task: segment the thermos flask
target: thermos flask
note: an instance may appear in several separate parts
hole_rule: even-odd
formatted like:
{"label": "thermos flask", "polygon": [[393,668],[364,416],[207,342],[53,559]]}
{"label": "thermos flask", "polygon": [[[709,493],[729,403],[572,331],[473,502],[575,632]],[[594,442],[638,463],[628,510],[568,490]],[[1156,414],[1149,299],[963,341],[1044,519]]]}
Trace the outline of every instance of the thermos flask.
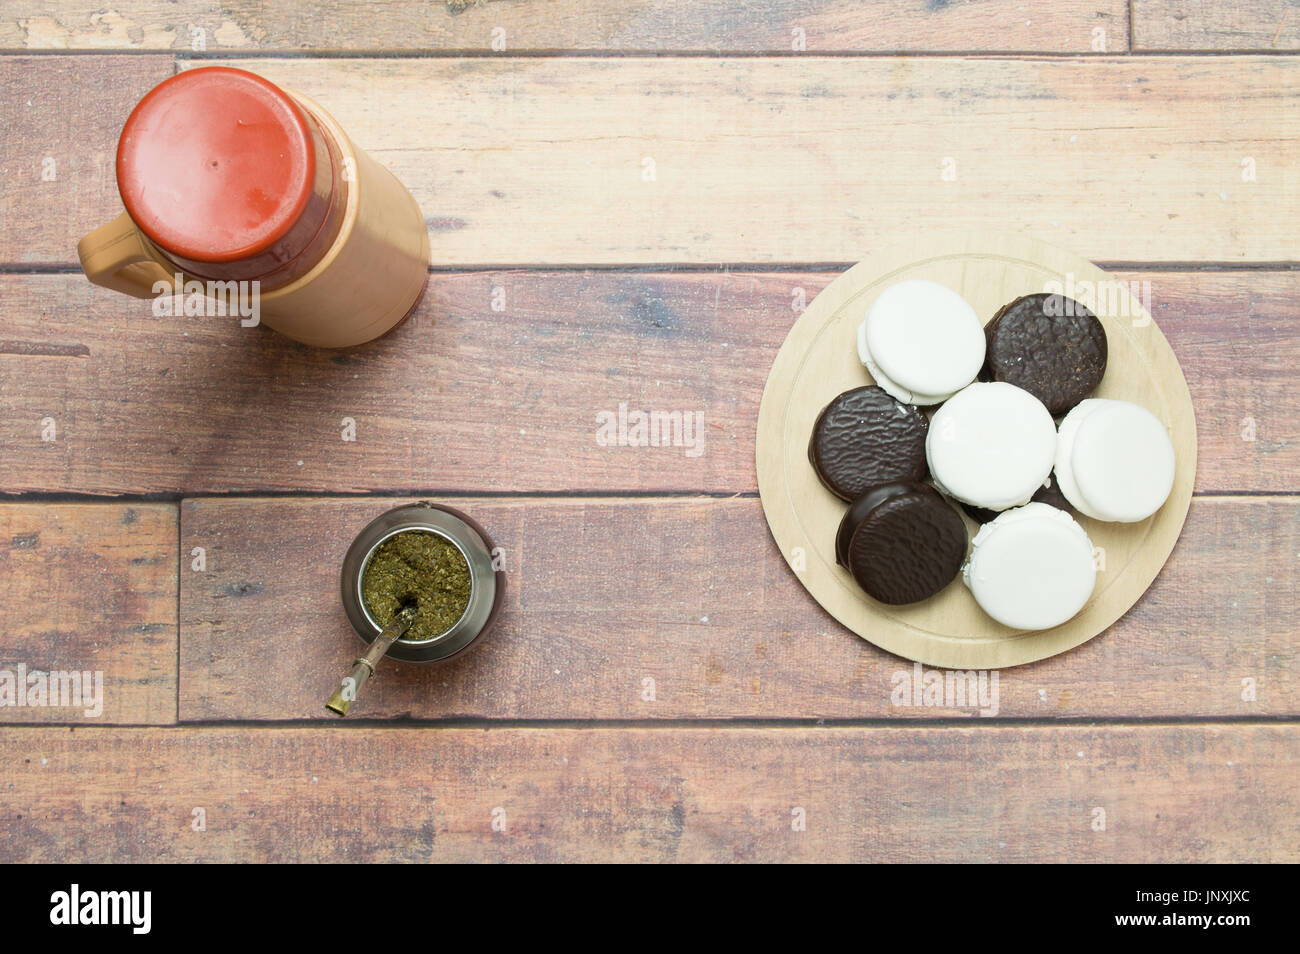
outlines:
{"label": "thermos flask", "polygon": [[341,349],[379,337],[396,325],[417,306],[428,276],[429,243],[423,216],[415,200],[397,178],[352,144],[337,122],[316,103],[246,71],[221,66],[181,72],[148,92],[125,121],[115,158],[118,186],[126,211],[112,222],[86,235],[77,246],[84,273],[96,284],[140,298],[153,298],[180,283],[256,295],[261,323],[307,345]]}

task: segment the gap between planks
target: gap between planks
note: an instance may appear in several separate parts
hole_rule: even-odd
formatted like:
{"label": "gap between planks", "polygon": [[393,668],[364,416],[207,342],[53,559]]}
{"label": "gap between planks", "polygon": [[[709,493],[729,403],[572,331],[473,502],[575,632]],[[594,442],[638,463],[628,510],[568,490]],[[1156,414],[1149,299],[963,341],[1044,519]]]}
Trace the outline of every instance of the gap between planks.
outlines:
{"label": "gap between planks", "polygon": [[[575,273],[594,272],[613,276],[649,274],[671,275],[807,274],[837,275],[854,266],[857,262],[814,262],[774,263],[752,262],[717,263],[558,263],[495,263],[486,262],[439,266],[430,264],[427,273],[432,276],[449,276],[484,273],[515,274]],[[1136,262],[1114,261],[1095,261],[1098,267],[1107,271],[1170,273],[1257,273],[1300,271],[1300,259],[1289,261],[1262,262],[1196,261],[1166,263],[1154,261]],[[82,275],[82,270],[77,266],[61,263],[0,262],[0,275],[19,277],[43,275]]]}
{"label": "gap between planks", "polygon": [[1056,728],[1060,727],[1135,728],[1151,727],[1254,728],[1300,725],[1300,715],[1232,716],[1141,716],[1015,717],[989,716],[873,719],[831,718],[715,717],[656,719],[597,718],[587,719],[536,719],[458,718],[401,719],[378,717],[350,717],[329,722],[322,719],[239,720],[189,720],[152,724],[96,722],[56,722],[0,723],[0,732],[12,729],[46,729],[135,731],[248,729],[269,730],[336,728],[348,731],[382,729],[459,731],[466,730],[640,730],[661,732],[687,729],[705,731],[736,729],[791,730],[933,729],[941,731],[984,725],[1001,728]]}
{"label": "gap between planks", "polygon": [[[281,501],[397,499],[417,498],[480,499],[509,501],[534,499],[616,503],[627,500],[650,502],[658,500],[673,502],[694,499],[730,500],[759,498],[759,491],[751,489],[732,492],[684,488],[676,490],[533,490],[491,491],[400,488],[359,492],[295,490],[282,492],[175,494],[101,494],[68,492],[52,493],[29,492],[9,493],[0,492],[0,504],[84,504],[108,506],[139,504],[174,504],[179,515],[179,505],[189,501],[240,502]],[[1194,491],[1193,498],[1237,499],[1288,498],[1300,495],[1300,490],[1248,490],[1215,489]]]}

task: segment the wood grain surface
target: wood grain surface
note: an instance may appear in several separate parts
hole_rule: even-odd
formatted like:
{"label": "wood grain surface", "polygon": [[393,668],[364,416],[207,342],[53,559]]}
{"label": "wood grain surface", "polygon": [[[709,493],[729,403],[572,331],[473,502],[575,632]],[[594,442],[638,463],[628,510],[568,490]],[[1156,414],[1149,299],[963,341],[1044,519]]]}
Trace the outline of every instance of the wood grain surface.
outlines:
{"label": "wood grain surface", "polygon": [[[1296,246],[1300,13],[1294,1],[1065,0],[1055,4],[724,0],[491,0],[454,15],[441,0],[309,3],[10,0],[0,12],[0,495],[0,667],[103,671],[103,709],[0,707],[0,861],[1298,861],[1296,614],[1300,461]],[[910,235],[974,228],[1025,232],[1099,262],[1121,280],[1150,281],[1149,308],[1180,360],[1198,414],[1198,494],[1173,557],[1146,596],[1112,629],[1065,656],[1000,673],[996,719],[969,705],[897,705],[914,668],[849,634],[809,601],[776,551],[754,495],[754,425],[764,378],[799,308],[853,261]],[[177,70],[230,62],[315,97],[420,200],[435,252],[421,311],[386,339],[345,353],[315,352],[260,329],[152,316],[147,305],[89,286],[77,271],[76,239],[121,211],[111,164],[122,123],[143,92]],[[441,668],[385,666],[347,725],[321,725],[322,702],[360,645],[339,610],[336,572],[346,544],[368,519],[413,495],[440,492],[481,519],[505,548],[510,585],[499,628],[473,656]],[[601,446],[595,415],[620,408],[702,413],[704,451]]]}
{"label": "wood grain surface", "polygon": [[[1284,726],[1207,724],[1194,726],[903,728],[385,730],[359,727],[335,729],[0,730],[0,755],[10,784],[0,787],[2,861],[272,861],[786,861],[970,862],[985,861],[1297,861],[1300,832],[1293,729]],[[800,809],[806,830],[793,830]]]}
{"label": "wood grain surface", "polygon": [[210,54],[228,51],[434,51],[480,53],[594,51],[639,52],[791,53],[800,41],[808,52],[887,51],[991,51],[1064,52],[1123,51],[1128,46],[1128,13],[1124,0],[1063,0],[1030,8],[1019,0],[984,0],[976,4],[911,0],[889,4],[864,4],[850,0],[753,0],[744,4],[719,0],[572,0],[562,3],[408,0],[388,0],[380,5],[364,0],[340,0],[330,3],[261,3],[254,0],[214,3],[209,0],[182,0],[161,4],[138,0],[119,0],[110,9],[83,2],[59,2],[54,13],[48,0],[9,0],[0,19],[0,49],[104,49],[169,50]]}
{"label": "wood grain surface", "polygon": [[634,52],[793,53],[801,31],[806,52],[960,52],[1083,53],[1135,51],[1295,50],[1300,47],[1300,21],[1295,0],[1131,0],[1068,0],[1031,8],[1018,0],[952,4],[920,0],[868,5],[845,0],[763,0],[740,5],[722,0],[573,0],[567,3],[479,2],[456,14],[447,5],[423,0],[389,0],[378,18],[368,0],[346,0],[325,4],[265,4],[247,0],[217,4],[203,0],[181,0],[163,5],[143,0],[126,0],[107,8],[88,3],[11,0],[0,17],[0,50],[174,51],[196,56],[238,52],[350,52],[433,51],[469,54],[524,52]]}
{"label": "wood grain surface", "polygon": [[[434,265],[747,263],[851,263],[907,234],[982,228],[1026,232],[1102,262],[1283,262],[1296,258],[1290,222],[1300,211],[1292,144],[1300,134],[1300,111],[1293,108],[1300,66],[1287,57],[1125,57],[1065,59],[909,58],[573,59],[243,59],[233,62],[316,99],[338,119],[356,143],[395,171],[418,199],[429,223]],[[42,261],[27,248],[62,249],[57,261],[73,265],[75,238],[65,218],[38,219],[19,252],[26,261]],[[104,110],[92,123],[116,130],[128,110]],[[61,60],[42,56],[30,69],[32,83]],[[1255,181],[1243,181],[1245,159],[1253,161]]]}
{"label": "wood grain surface", "polygon": [[[395,665],[382,669],[353,711],[357,718],[418,719],[928,718],[976,715],[976,707],[917,706],[894,693],[915,677],[913,664],[868,645],[835,622],[802,590],[772,542],[756,499],[457,499],[448,502],[480,521],[505,553],[507,596],[496,632],[469,656],[441,666]],[[1164,571],[1138,605],[1114,627],[1071,653],[1000,673],[996,715],[1031,718],[1297,715],[1300,711],[1300,665],[1292,636],[1297,587],[1293,555],[1300,550],[1300,508],[1292,498],[1196,498],[1182,538]],[[182,552],[205,548],[206,571],[182,570],[181,721],[331,719],[322,703],[363,645],[341,612],[338,572],[348,545],[367,522],[403,500],[188,500],[182,504]],[[279,633],[273,643],[255,638],[258,633]]]}
{"label": "wood grain surface", "polygon": [[0,265],[46,266],[77,263],[76,242],[85,233],[115,217],[122,211],[114,167],[118,138],[127,115],[143,94],[174,71],[172,56],[79,56],[57,57],[0,56],[0,182]]}
{"label": "wood grain surface", "polygon": [[1220,51],[1227,50],[1294,51],[1300,49],[1300,4],[1295,0],[1234,0],[1228,3],[1211,0],[1132,0],[1132,46],[1134,50]]}
{"label": "wood grain surface", "polygon": [[[170,724],[177,719],[177,507],[169,504],[0,504],[0,575],[5,591],[0,603],[0,683],[13,679],[7,704],[0,703],[0,723]],[[58,696],[16,695],[20,674],[45,673],[30,684],[49,683],[50,673],[80,673],[80,696],[70,688]]]}
{"label": "wood grain surface", "polygon": [[[240,329],[234,319],[156,318],[145,303],[91,286],[77,275],[0,276],[6,321],[0,340],[0,437],[10,452],[0,456],[0,489],[7,492],[180,493],[283,491],[697,491],[727,493],[756,490],[753,436],[763,382],[801,301],[810,301],[837,273],[510,272],[433,274],[418,314],[383,340],[343,353],[308,349],[262,329]],[[1198,492],[1287,491],[1300,485],[1300,396],[1292,371],[1300,358],[1300,272],[1118,272],[1116,278],[1136,285],[1180,360],[1198,413]],[[620,407],[703,415],[699,456],[684,447],[601,446],[596,416]],[[59,422],[59,455],[46,454],[39,422],[49,416]],[[356,441],[344,441],[345,417],[356,423]],[[496,288],[503,311],[492,310]]]}

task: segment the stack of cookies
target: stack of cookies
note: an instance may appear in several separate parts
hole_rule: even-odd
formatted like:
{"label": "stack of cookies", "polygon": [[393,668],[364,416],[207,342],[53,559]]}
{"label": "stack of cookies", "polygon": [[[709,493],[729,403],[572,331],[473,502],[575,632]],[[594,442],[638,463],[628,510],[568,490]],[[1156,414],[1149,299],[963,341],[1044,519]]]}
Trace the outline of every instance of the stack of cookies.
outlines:
{"label": "stack of cookies", "polygon": [[[1149,410],[1128,402],[1090,398],[1107,372],[1107,338],[1102,324],[1087,307],[1060,294],[1030,294],[1004,305],[984,327],[976,311],[956,291],[936,282],[909,279],[889,287],[874,301],[857,331],[858,357],[877,383],[840,393],[818,416],[809,445],[809,459],[825,487],[849,504],[836,538],[836,558],[870,597],[887,604],[909,604],[931,597],[960,575],[983,610],[1002,624],[1022,630],[1050,629],[1072,618],[1090,599],[1096,580],[1093,545],[1075,513],[1092,520],[1135,522],[1147,519],[1162,506],[1174,483],[1174,451],[1166,428]],[[959,507],[981,527],[970,545]]]}

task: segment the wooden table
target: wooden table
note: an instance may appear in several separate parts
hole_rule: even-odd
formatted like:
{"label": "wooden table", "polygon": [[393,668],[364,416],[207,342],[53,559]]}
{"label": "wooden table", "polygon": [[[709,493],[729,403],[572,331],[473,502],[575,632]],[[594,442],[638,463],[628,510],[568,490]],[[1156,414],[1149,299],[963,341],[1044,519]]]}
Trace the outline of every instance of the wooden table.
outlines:
{"label": "wooden table", "polygon": [[[862,4],[842,0],[489,2],[456,14],[429,0],[307,5],[182,0],[172,3],[9,0],[0,18],[0,436],[0,669],[102,671],[103,711],[33,706],[0,708],[0,860],[581,860],[1295,861],[1300,858],[1296,556],[1300,554],[1297,219],[1300,215],[1300,8],[1275,1],[1088,0]],[[1197,493],[1180,545],[1147,596],[1112,629],[1072,653],[1000,674],[999,712],[895,704],[894,690],[914,669],[841,629],[804,594],[769,538],[757,498],[753,454],[757,406],[770,361],[800,307],[852,262],[906,234],[971,227],[1016,230],[1065,246],[1150,289],[1152,313],[1183,363],[1199,417]],[[314,97],[412,189],[428,218],[434,266],[419,314],[386,339],[346,353],[319,352],[231,321],[152,317],[148,305],[90,286],[76,268],[76,238],[120,212],[111,160],[122,121],[142,93],[174,71],[225,61]],[[337,568],[352,536],[380,511],[419,498],[454,502],[489,528],[505,551],[510,593],[498,630],[478,653],[443,668],[387,667],[345,724],[329,721],[322,702],[359,647],[337,598]],[[702,413],[704,451],[601,446],[596,415],[620,407]]]}

